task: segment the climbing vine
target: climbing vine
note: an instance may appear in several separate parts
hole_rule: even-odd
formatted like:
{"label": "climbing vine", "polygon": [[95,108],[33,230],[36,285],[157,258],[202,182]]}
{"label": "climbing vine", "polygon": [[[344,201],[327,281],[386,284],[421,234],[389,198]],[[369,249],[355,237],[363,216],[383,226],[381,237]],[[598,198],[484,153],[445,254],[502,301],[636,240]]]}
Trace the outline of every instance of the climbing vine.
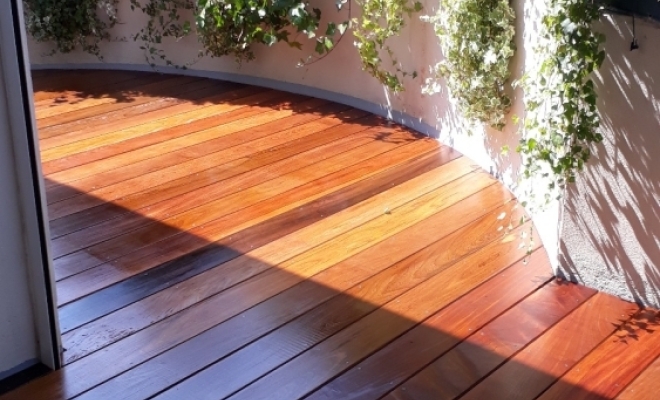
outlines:
{"label": "climbing vine", "polygon": [[100,45],[101,41],[111,39],[109,31],[117,22],[117,0],[24,0],[25,22],[28,33],[36,40],[40,42],[54,42],[55,47],[52,53],[58,52],[67,53],[79,48],[102,59]]}
{"label": "climbing vine", "polygon": [[434,67],[432,76],[426,81],[424,92],[430,94],[439,92],[439,78],[444,77],[451,94],[457,101],[458,107],[465,117],[480,121],[501,130],[505,124],[505,117],[510,110],[511,100],[507,93],[506,87],[510,80],[509,62],[514,54],[515,15],[508,0],[440,0],[440,7],[436,16],[423,18],[433,23],[444,53],[445,59]]}
{"label": "climbing vine", "polygon": [[[362,9],[361,15],[353,21],[354,25],[353,33],[356,39],[355,43],[361,58],[363,69],[376,78],[382,83],[395,92],[402,91],[403,87],[402,79],[410,75],[414,78],[418,74],[414,72],[408,72],[403,70],[393,51],[387,43],[389,39],[400,34],[411,15],[422,10],[422,5],[419,1],[401,0],[355,0]],[[383,68],[382,51],[388,56],[394,72],[390,72],[388,68]]]}
{"label": "climbing vine", "polygon": [[[543,59],[519,82],[523,88],[526,112],[522,127],[522,137],[517,149],[523,160],[523,179],[526,183],[525,203],[532,206],[543,205],[561,196],[562,191],[566,184],[572,183],[591,155],[590,144],[602,141],[602,135],[598,133],[599,119],[597,108],[597,96],[591,76],[601,65],[606,55],[600,46],[604,41],[604,36],[592,30],[592,24],[599,16],[598,7],[591,2],[570,0],[547,0],[547,12],[539,32],[539,46],[534,52]],[[549,189],[541,198],[537,198],[535,189],[541,181],[547,183]]]}

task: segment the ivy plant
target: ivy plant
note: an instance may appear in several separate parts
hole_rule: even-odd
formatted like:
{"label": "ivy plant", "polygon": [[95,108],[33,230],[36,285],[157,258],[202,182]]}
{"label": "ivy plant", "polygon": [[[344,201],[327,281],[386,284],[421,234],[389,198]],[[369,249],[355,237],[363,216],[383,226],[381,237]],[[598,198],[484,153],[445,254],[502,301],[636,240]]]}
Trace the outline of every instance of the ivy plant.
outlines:
{"label": "ivy plant", "polygon": [[[422,5],[419,1],[403,0],[354,0],[362,9],[361,15],[353,20],[354,28],[355,44],[359,53],[363,69],[373,76],[390,89],[396,92],[403,91],[402,79],[409,75],[416,77],[416,72],[408,72],[401,69],[400,64],[393,51],[387,43],[390,38],[399,35],[405,26],[406,20],[410,18],[412,14],[422,10]],[[388,57],[395,72],[390,72],[390,68],[384,68],[382,59],[383,51]]]}
{"label": "ivy plant", "polygon": [[194,0],[131,0],[131,10],[141,10],[148,18],[147,24],[133,35],[133,40],[141,42],[140,47],[144,52],[145,58],[149,65],[155,68],[157,64],[162,62],[169,66],[181,67],[185,69],[187,65],[180,66],[169,59],[164,51],[160,46],[162,42],[168,38],[179,40],[189,35],[192,30],[192,25],[190,20],[182,16],[182,13],[191,12],[195,9],[196,4]]}
{"label": "ivy plant", "polygon": [[[577,175],[591,156],[590,145],[602,141],[603,137],[598,131],[599,117],[597,110],[597,95],[591,76],[601,65],[606,55],[601,48],[605,36],[592,30],[592,24],[599,16],[598,7],[591,2],[570,0],[546,0],[547,10],[539,30],[539,46],[534,53],[543,59],[519,82],[523,88],[526,113],[522,126],[521,139],[517,149],[523,156],[523,180],[527,183],[524,204],[532,207],[541,206],[560,197],[566,184],[574,182]],[[548,188],[541,199],[534,194],[540,182],[547,182]]]}
{"label": "ivy plant", "polygon": [[440,6],[436,16],[423,18],[433,23],[445,57],[443,61],[434,67],[432,76],[426,81],[424,92],[430,94],[439,92],[439,78],[444,77],[450,93],[456,100],[461,113],[468,118],[480,121],[498,129],[505,125],[505,117],[510,110],[511,100],[505,90],[510,80],[509,62],[514,54],[515,14],[508,0],[440,0]]}
{"label": "ivy plant", "polygon": [[79,48],[102,59],[99,43],[111,38],[109,31],[117,22],[117,0],[24,0],[25,21],[27,32],[38,42],[54,42],[55,46],[52,53],[58,52],[67,53]]}

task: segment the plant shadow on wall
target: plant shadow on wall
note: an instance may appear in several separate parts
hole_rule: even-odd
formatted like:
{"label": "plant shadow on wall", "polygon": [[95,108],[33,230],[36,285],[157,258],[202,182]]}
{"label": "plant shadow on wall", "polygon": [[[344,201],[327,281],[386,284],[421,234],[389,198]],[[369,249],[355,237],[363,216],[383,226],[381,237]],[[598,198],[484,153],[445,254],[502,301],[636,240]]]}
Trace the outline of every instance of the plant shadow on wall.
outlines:
{"label": "plant shadow on wall", "polygon": [[[603,143],[594,149],[593,158],[575,184],[567,189],[563,222],[564,235],[561,245],[561,264],[567,276],[598,288],[608,289],[643,304],[660,304],[660,176],[656,162],[660,153],[660,67],[657,61],[654,41],[643,34],[639,37],[639,49],[630,52],[632,33],[630,18],[607,16],[601,26],[608,36],[606,61],[596,81],[599,94],[599,110],[602,116],[601,130],[605,138]],[[646,25],[645,32],[651,35],[657,34],[657,26]],[[620,287],[606,287],[608,282],[623,282]]]}
{"label": "plant shadow on wall", "polygon": [[[130,11],[144,14],[146,18],[145,26],[137,27],[130,37],[139,43],[148,64],[155,69],[162,65],[185,69],[202,57],[233,57],[239,64],[255,59],[254,47],[258,45],[272,46],[279,43],[304,51],[298,66],[309,65],[327,56],[350,31],[354,39],[363,69],[392,91],[399,92],[404,89],[403,79],[416,77],[417,72],[404,70],[389,44],[390,38],[399,35],[412,17],[422,10],[422,3],[415,0],[337,0],[332,2],[338,13],[328,18],[325,13],[330,9],[323,1],[302,2],[297,0],[262,1],[252,0],[228,0],[219,2],[210,0],[130,0]],[[101,42],[111,40],[112,27],[121,21],[117,18],[118,0],[86,0],[82,3],[69,0],[25,0],[25,18],[28,32],[36,41],[55,43],[51,55],[56,52],[69,53],[79,48],[103,60]],[[197,57],[184,64],[173,61],[163,48],[163,43],[181,40],[193,34],[197,37],[200,49]]]}

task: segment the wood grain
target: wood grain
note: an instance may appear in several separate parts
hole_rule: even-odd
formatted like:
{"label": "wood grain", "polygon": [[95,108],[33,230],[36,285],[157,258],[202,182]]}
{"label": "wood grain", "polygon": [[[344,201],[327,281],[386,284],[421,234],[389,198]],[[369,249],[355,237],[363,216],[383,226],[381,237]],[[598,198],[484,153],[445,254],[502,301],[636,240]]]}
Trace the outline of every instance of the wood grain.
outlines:
{"label": "wood grain", "polygon": [[[613,333],[615,329],[630,317],[638,309],[635,305],[605,294],[598,293],[523,350],[460,399],[478,400],[486,398],[495,400],[534,399],[604,340]],[[520,385],[510,384],[517,381],[525,383]]]}

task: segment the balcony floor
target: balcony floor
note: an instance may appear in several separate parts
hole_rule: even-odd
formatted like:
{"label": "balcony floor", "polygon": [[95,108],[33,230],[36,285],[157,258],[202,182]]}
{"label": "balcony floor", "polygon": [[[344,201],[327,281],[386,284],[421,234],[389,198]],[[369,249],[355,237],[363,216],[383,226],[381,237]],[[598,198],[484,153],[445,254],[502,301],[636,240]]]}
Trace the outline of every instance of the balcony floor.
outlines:
{"label": "balcony floor", "polygon": [[529,257],[521,247],[520,233],[532,231],[528,225],[516,227],[522,211],[502,185],[450,148],[361,111],[335,103],[266,89],[201,79],[129,72],[91,71],[43,71],[34,73],[35,103],[49,211],[65,367],[7,394],[0,399],[304,399],[612,399],[656,399],[660,345],[655,312],[585,288],[553,279],[546,254],[534,232],[535,249]]}

